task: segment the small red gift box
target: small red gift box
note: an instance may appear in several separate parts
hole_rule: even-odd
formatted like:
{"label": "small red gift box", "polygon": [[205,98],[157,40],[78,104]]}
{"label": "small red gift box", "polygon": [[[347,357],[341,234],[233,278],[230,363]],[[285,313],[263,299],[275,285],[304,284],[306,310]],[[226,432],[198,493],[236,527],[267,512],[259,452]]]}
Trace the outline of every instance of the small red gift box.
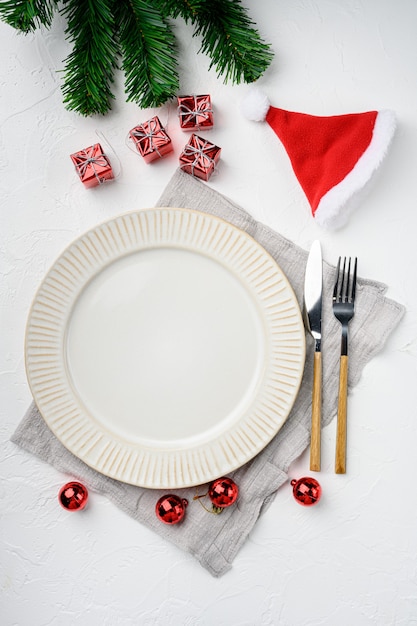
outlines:
{"label": "small red gift box", "polygon": [[213,127],[213,113],[210,95],[192,95],[190,96],[181,96],[177,97],[178,105],[178,112],[180,125],[183,130],[190,131],[205,129],[206,130]]}
{"label": "small red gift box", "polygon": [[137,149],[147,164],[173,151],[172,141],[161,124],[160,119],[156,116],[146,122],[137,126],[130,131],[129,135],[134,142]]}
{"label": "small red gift box", "polygon": [[184,148],[179,158],[180,166],[184,171],[207,182],[220,158],[221,148],[194,134],[192,134],[188,143]]}
{"label": "small red gift box", "polygon": [[76,170],[84,186],[88,188],[94,187],[114,178],[112,168],[109,159],[104,153],[100,144],[98,143],[85,149],[70,155]]}

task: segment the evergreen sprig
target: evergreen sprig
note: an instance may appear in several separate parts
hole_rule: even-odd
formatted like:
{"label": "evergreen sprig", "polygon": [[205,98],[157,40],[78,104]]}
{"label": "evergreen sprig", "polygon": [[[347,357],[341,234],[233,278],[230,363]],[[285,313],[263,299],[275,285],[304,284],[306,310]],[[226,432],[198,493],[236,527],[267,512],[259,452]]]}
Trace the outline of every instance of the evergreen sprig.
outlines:
{"label": "evergreen sprig", "polygon": [[211,57],[210,69],[215,66],[218,76],[224,76],[224,81],[236,83],[244,82],[248,83],[256,81],[265,71],[271,62],[273,57],[270,46],[264,43],[239,0],[158,0],[163,11],[168,15],[175,17],[181,16],[187,23],[191,22],[194,26],[194,36],[202,36],[202,42],[200,50]]}
{"label": "evergreen sprig", "polygon": [[179,90],[179,80],[177,66],[177,50],[175,37],[165,17],[150,3],[143,0],[117,0],[115,4],[115,20],[119,27],[119,39],[123,57],[122,68],[125,74],[125,81],[127,100],[137,102],[141,107],[146,108],[161,105],[171,98]]}
{"label": "evergreen sprig", "polygon": [[0,3],[0,15],[1,19],[13,27],[25,33],[31,32],[42,25],[50,28],[58,0],[8,0]]}
{"label": "evergreen sprig", "polygon": [[211,57],[210,68],[215,67],[218,76],[234,83],[255,81],[265,72],[273,57],[270,46],[263,41],[239,0],[2,0],[0,4],[0,19],[24,33],[30,32],[41,26],[50,28],[55,10],[61,12],[67,19],[66,36],[74,46],[65,63],[63,89],[64,102],[67,108],[83,115],[105,114],[111,107],[113,77],[120,56],[122,60],[121,67],[125,75],[125,87],[128,101],[133,101],[143,108],[158,107],[177,95],[179,88],[178,65],[178,50],[169,19],[180,17],[194,26],[193,35],[201,37],[201,51]]}
{"label": "evergreen sprig", "polygon": [[[114,40],[115,23],[112,12],[113,0],[67,0],[62,11],[67,18],[67,28],[65,32],[73,43],[73,49],[66,62],[65,70],[65,80],[63,88],[64,101],[68,109],[77,111],[85,115],[97,113],[105,114],[110,108],[110,99],[114,97],[111,91],[111,85],[118,52],[118,47]],[[100,38],[96,37],[99,32]]]}

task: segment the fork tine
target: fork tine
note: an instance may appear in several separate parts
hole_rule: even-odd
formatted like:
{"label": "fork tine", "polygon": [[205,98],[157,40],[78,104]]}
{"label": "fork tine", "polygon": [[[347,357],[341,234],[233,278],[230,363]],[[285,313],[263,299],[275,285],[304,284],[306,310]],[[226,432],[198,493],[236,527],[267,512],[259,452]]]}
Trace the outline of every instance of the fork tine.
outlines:
{"label": "fork tine", "polygon": [[339,255],[336,271],[336,280],[334,286],[333,297],[333,301],[337,300],[338,296],[338,290],[340,282],[340,270],[341,258]]}
{"label": "fork tine", "polygon": [[356,291],[357,271],[357,257],[355,257],[353,272],[352,285],[351,296],[351,300],[354,304]]}
{"label": "fork tine", "polygon": [[346,257],[344,257],[342,275],[342,284],[340,296],[339,300],[342,302],[346,302],[347,300],[348,295],[349,291],[349,266],[346,274]]}
{"label": "fork tine", "polygon": [[346,302],[350,302],[350,298],[352,297],[352,281],[350,275],[351,259],[349,256],[349,262],[347,272],[347,276],[346,295]]}

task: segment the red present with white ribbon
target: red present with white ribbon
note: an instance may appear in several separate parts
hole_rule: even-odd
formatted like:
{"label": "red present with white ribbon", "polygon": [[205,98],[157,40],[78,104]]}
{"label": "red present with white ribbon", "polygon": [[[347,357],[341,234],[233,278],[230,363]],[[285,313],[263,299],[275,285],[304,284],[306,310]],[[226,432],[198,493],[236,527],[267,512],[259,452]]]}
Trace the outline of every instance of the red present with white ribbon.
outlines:
{"label": "red present with white ribbon", "polygon": [[137,150],[147,163],[154,161],[173,151],[172,142],[157,116],[155,116],[146,122],[137,126],[130,131],[129,134],[134,143]]}
{"label": "red present with white ribbon", "polygon": [[206,130],[212,128],[214,123],[213,118],[213,112],[210,95],[206,94],[207,95],[200,95],[180,96],[177,98],[178,104],[178,111],[180,126],[184,131]]}
{"label": "red present with white ribbon", "polygon": [[192,134],[188,143],[184,148],[179,158],[180,166],[184,171],[207,182],[214,170],[220,158],[221,148],[194,134]]}
{"label": "red present with white ribbon", "polygon": [[100,144],[98,143],[69,156],[73,162],[78,175],[85,187],[89,188],[94,187],[114,178],[114,176],[109,159],[104,152]]}

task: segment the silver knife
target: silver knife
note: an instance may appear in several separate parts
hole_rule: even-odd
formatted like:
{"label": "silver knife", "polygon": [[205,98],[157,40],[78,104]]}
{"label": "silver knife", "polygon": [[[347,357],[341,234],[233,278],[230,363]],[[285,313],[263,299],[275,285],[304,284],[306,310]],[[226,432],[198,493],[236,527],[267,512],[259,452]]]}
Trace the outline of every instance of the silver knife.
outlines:
{"label": "silver knife", "polygon": [[310,470],[315,471],[320,471],[321,461],[321,415],[322,377],[321,344],[322,335],[321,331],[322,313],[322,256],[320,242],[316,239],[312,244],[307,262],[305,274],[304,295],[304,299],[307,327],[315,341],[314,363],[313,370],[312,409],[311,434],[310,457]]}

